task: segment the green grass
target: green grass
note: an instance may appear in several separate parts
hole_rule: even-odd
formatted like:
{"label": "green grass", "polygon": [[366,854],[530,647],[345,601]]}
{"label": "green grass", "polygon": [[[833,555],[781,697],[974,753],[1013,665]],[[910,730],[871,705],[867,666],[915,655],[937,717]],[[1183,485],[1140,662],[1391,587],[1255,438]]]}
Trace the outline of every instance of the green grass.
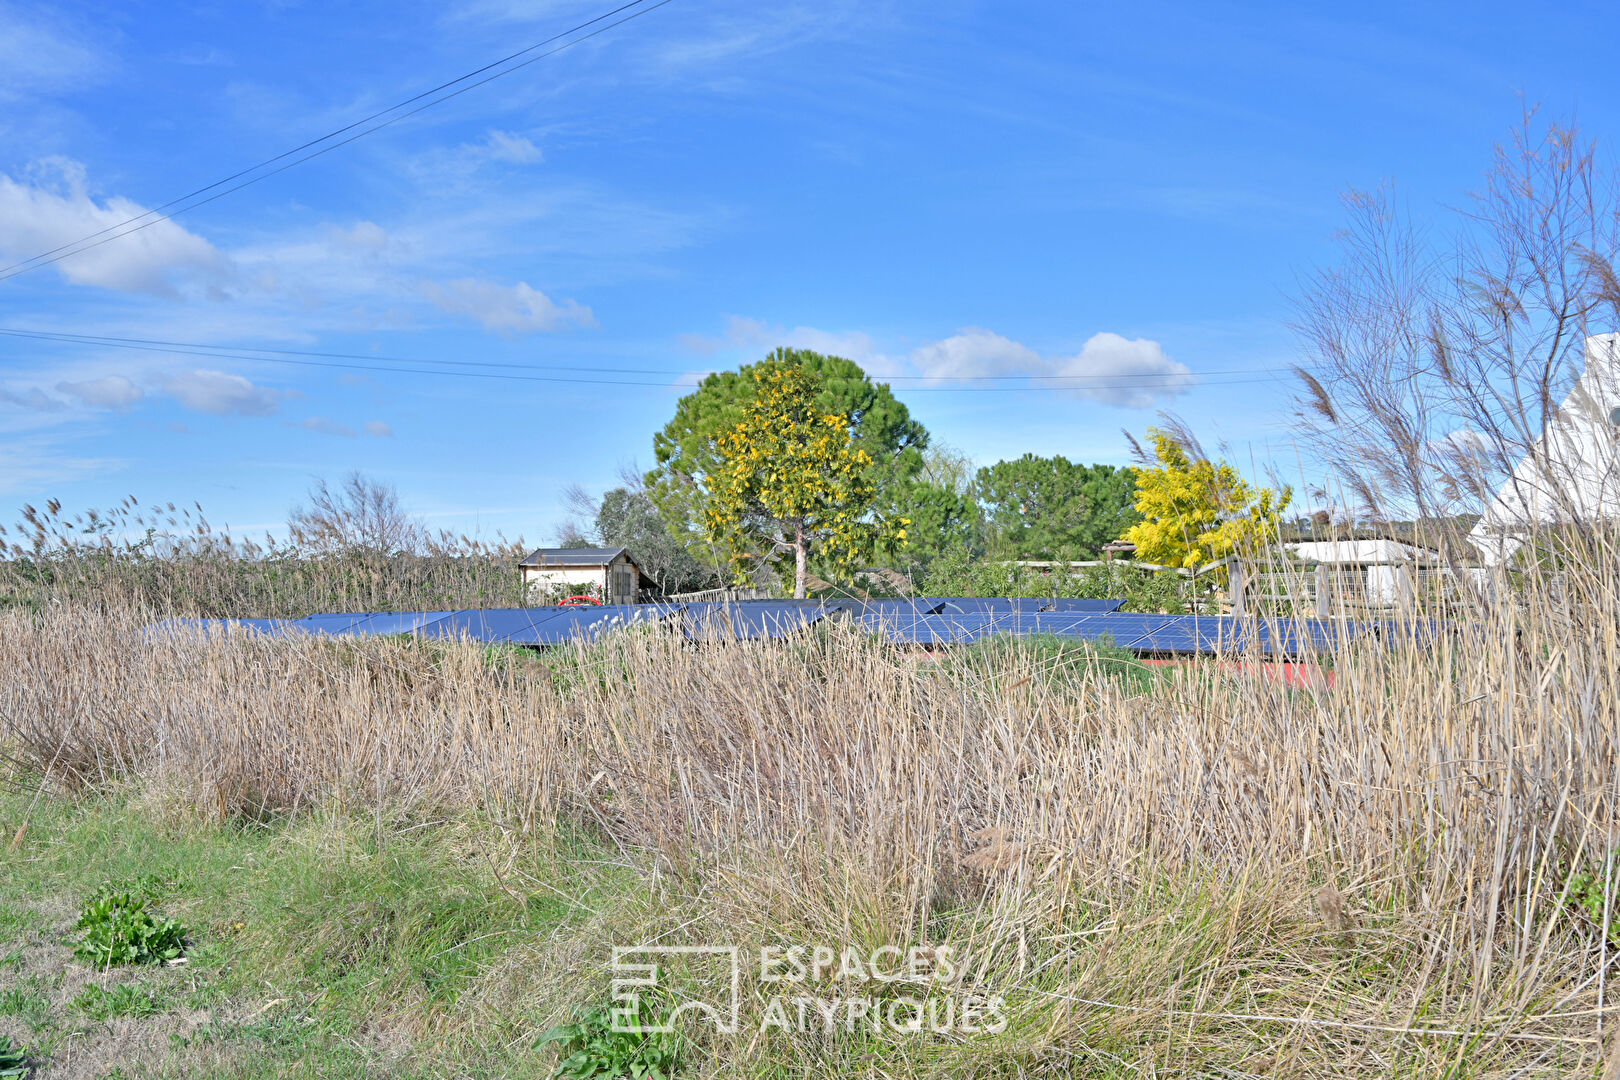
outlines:
{"label": "green grass", "polygon": [[[158,800],[100,795],[75,802],[42,800],[21,847],[0,852],[0,1028],[44,1066],[113,1046],[122,1056],[94,1075],[138,1078],[337,1078],[548,1077],[565,1061],[567,1076],[650,1076],[653,1066],[675,1077],[792,1078],[839,1075],[929,1077],[1267,1075],[1282,1048],[1319,1036],[1279,1021],[1221,1020],[1217,1013],[1295,1017],[1307,1001],[1317,1016],[1359,1015],[1355,1001],[1386,1000],[1423,981],[1426,956],[1393,912],[1362,911],[1354,935],[1328,930],[1308,907],[1188,871],[1184,877],[1142,876],[1125,892],[1075,890],[1061,917],[1019,946],[1003,934],[1002,915],[976,902],[939,905],[919,940],[957,943],[988,960],[993,983],[1017,988],[1007,1034],[983,1041],[896,1038],[871,1032],[663,1041],[616,1036],[603,1024],[609,945],[679,938],[687,924],[742,945],[825,940],[888,944],[897,929],[857,900],[839,909],[835,926],[794,911],[715,913],[716,887],[690,881],[668,891],[587,835],[519,839],[471,816],[320,814],[266,824],[220,826],[187,819]],[[110,881],[153,901],[189,929],[185,966],[93,969],[71,955],[74,913]],[[1474,1075],[1467,1063],[1483,1051],[1468,1035],[1393,1042],[1383,1076]],[[1440,979],[1412,1003],[1414,1022],[1452,1027],[1447,1000],[1458,984]],[[1060,1004],[1079,978],[1091,994],[1126,1006],[1065,1016]],[[0,833],[9,834],[24,811],[24,800],[0,795]],[[1140,1001],[1176,1010],[1170,1022],[1130,1011]],[[1067,1024],[1057,1050],[1048,1030]]]}
{"label": "green grass", "polygon": [[[150,1023],[159,1034],[155,1060],[122,1066],[130,1076],[344,1076],[548,1075],[557,1054],[532,1043],[551,1017],[518,1013],[499,1021],[460,999],[488,973],[620,897],[639,898],[639,878],[608,864],[608,855],[581,838],[556,845],[519,844],[502,870],[487,857],[503,846],[491,828],[459,819],[413,821],[320,817],[250,828],[170,821],[133,801],[103,796],[76,804],[41,801],[21,849],[0,856],[0,1017],[16,1017],[37,1034],[30,1049],[49,1058],[71,1035],[78,1047],[114,1018]],[[63,990],[63,971],[102,969],[71,955],[73,914],[41,915],[67,898],[83,902],[161,892],[161,909],[188,926],[185,967],[145,968],[140,980]],[[23,942],[52,943],[59,970],[47,975],[23,973]],[[208,1016],[191,1030],[172,1030],[175,1010],[200,1010]],[[0,821],[21,817],[22,801],[2,797]],[[499,1041],[486,1038],[504,1023]]]}

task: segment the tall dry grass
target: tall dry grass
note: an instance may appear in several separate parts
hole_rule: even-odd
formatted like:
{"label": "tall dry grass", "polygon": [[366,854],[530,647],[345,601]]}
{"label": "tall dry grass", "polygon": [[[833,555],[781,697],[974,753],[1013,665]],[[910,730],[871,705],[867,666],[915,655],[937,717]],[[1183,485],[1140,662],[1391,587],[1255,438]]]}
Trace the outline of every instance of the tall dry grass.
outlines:
{"label": "tall dry grass", "polygon": [[110,510],[71,514],[53,499],[42,508],[24,507],[21,522],[0,527],[0,606],[112,610],[149,609],[182,616],[299,618],[320,611],[430,610],[528,606],[537,600],[522,584],[517,564],[527,551],[520,539],[486,541],[445,532],[434,535],[414,529],[407,547],[384,550],[362,545],[279,543],[270,535],[258,541],[212,527],[199,505],[141,507],[131,496]]}
{"label": "tall dry grass", "polygon": [[[931,664],[843,628],[797,642],[694,646],[657,627],[537,657],[399,640],[269,640],[249,635],[143,634],[141,614],[62,611],[0,614],[0,723],[12,755],[69,789],[135,776],[176,787],[211,815],[258,818],[319,807],[359,812],[411,804],[477,807],[518,834],[544,836],[560,822],[595,829],[702,898],[683,934],[762,940],[964,941],[1019,1012],[1007,1053],[1035,1074],[1151,1048],[1161,1074],[1196,1071],[1217,1058],[1242,1075],[1439,1071],[1464,1061],[1476,1076],[1595,1068],[1611,1038],[1617,934],[1605,934],[1620,827],[1620,636],[1613,571],[1593,564],[1520,589],[1461,635],[1339,657],[1332,686],[1305,691],[1207,666],[1177,673],[1147,694],[1089,668],[1052,670],[1013,652],[979,664]],[[734,1047],[721,1073],[782,1047]]]}

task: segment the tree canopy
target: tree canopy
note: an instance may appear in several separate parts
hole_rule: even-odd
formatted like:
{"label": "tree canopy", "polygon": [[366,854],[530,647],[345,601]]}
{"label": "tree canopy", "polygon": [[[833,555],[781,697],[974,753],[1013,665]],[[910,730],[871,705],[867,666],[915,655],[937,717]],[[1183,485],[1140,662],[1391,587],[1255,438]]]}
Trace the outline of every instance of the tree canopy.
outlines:
{"label": "tree canopy", "polygon": [[1143,519],[1126,531],[1125,538],[1136,545],[1136,557],[1143,561],[1190,568],[1217,561],[1275,531],[1293,495],[1288,487],[1279,494],[1268,488],[1253,488],[1229,464],[1191,455],[1170,433],[1150,428],[1157,466],[1136,470],[1137,492],[1135,508]]}
{"label": "tree canopy", "polygon": [[706,588],[716,584],[717,576],[713,570],[703,565],[670,526],[645,489],[627,486],[611,489],[603,495],[595,516],[595,534],[603,546],[628,548],[642,570],[654,583],[660,592],[667,594]]}
{"label": "tree canopy", "polygon": [[1027,454],[1016,460],[998,462],[977,471],[976,490],[985,514],[987,548],[999,557],[1045,559],[1070,558],[1091,559],[1099,557],[1103,545],[1117,538],[1137,520],[1134,504],[1137,474],[1131,469],[1100,464],[1078,465],[1061,456],[1043,457]]}
{"label": "tree canopy", "polygon": [[795,555],[794,596],[804,597],[811,550],[847,569],[885,534],[903,542],[905,521],[887,522],[872,515],[875,492],[871,454],[856,444],[848,417],[823,410],[823,382],[812,370],[789,356],[776,356],[747,370],[756,387],[736,422],[713,439],[714,460],[705,477],[704,520],[710,540],[730,554],[738,581],[748,580],[754,567],[775,551],[792,550]]}
{"label": "tree canopy", "polygon": [[[731,371],[709,374],[694,392],[679,400],[674,418],[654,437],[655,467],[647,477],[649,486],[660,505],[678,504],[683,489],[707,475],[714,467],[717,439],[743,419],[761,384],[753,377],[762,367],[789,364],[800,366],[817,383],[814,406],[821,414],[847,417],[852,444],[871,458],[867,476],[879,490],[911,477],[922,465],[922,451],[928,446],[928,434],[884,383],[874,383],[854,361],[801,349],[777,348],[762,362]],[[678,508],[691,517],[690,508]]]}

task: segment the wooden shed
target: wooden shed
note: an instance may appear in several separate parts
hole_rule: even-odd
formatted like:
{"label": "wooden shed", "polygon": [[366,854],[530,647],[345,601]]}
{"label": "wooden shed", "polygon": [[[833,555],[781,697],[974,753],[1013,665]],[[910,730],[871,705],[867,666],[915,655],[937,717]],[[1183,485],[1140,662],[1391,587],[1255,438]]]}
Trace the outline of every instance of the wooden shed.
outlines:
{"label": "wooden shed", "polygon": [[570,591],[597,596],[606,604],[632,604],[637,602],[641,588],[642,571],[625,547],[613,548],[544,548],[536,550],[518,564],[524,584],[535,590],[553,590],[566,585]]}

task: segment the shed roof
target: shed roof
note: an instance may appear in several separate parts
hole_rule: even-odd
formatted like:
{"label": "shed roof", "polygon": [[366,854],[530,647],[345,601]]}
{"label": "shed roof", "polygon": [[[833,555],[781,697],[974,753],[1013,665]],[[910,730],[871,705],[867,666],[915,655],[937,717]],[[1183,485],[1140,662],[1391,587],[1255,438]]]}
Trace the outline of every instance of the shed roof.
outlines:
{"label": "shed roof", "polygon": [[600,567],[609,565],[623,555],[631,562],[636,564],[625,547],[611,548],[542,548],[535,551],[519,563],[521,567],[541,568],[548,567]]}
{"label": "shed roof", "polygon": [[1319,563],[1340,564],[1382,565],[1404,563],[1434,563],[1440,561],[1440,556],[1433,550],[1389,539],[1361,539],[1294,543],[1286,545],[1293,553],[1302,559]]}

